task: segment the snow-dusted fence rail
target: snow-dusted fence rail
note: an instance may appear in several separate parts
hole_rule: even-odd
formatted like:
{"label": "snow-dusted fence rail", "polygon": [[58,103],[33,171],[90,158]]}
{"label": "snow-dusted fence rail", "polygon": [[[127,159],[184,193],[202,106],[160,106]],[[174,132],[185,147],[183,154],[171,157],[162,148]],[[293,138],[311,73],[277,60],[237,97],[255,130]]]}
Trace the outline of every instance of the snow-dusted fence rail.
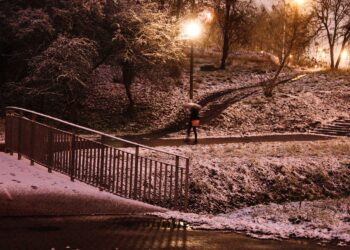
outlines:
{"label": "snow-dusted fence rail", "polygon": [[[5,146],[6,151],[12,154],[14,152],[18,153],[18,158],[21,159],[22,155],[30,159],[32,164],[37,163],[47,167],[49,172],[53,170],[69,175],[72,181],[77,179],[123,197],[139,200],[169,208],[175,208],[186,211],[188,203],[189,171],[189,158],[135,143],[97,131],[67,122],[59,119],[36,112],[16,107],[8,107],[6,111]],[[117,141],[123,148],[107,145],[106,141],[112,141],[114,146]],[[85,133],[93,134],[95,139],[99,137],[99,140],[88,139]]]}

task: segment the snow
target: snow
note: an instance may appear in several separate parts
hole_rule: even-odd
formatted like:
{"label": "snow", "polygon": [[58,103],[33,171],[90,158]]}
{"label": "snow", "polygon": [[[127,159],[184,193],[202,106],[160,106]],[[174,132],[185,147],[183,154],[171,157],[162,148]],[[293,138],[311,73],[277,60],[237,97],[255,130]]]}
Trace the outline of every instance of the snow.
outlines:
{"label": "snow", "polygon": [[164,218],[174,218],[188,222],[193,229],[225,230],[242,231],[253,237],[267,239],[308,238],[317,240],[322,243],[329,242],[336,243],[340,246],[350,246],[350,181],[350,160],[349,156],[350,140],[345,138],[326,141],[303,142],[238,143],[219,145],[202,145],[175,147],[163,147],[161,148],[176,153],[181,153],[191,157],[190,180],[190,213],[183,213],[175,211],[169,211],[165,213],[151,213]]}
{"label": "snow", "polygon": [[[75,214],[96,213],[108,214],[129,213],[141,213],[151,211],[164,211],[164,209],[136,201],[123,198],[107,192],[99,191],[99,189],[76,180],[73,183],[68,176],[55,172],[49,174],[45,167],[38,165],[30,166],[29,161],[25,159],[18,161],[16,156],[11,156],[4,153],[0,153],[0,198],[0,214],[7,214],[11,215],[20,214],[64,214],[71,213]],[[38,207],[34,202],[39,202]],[[32,209],[27,206],[33,205]]]}
{"label": "snow", "polygon": [[312,73],[308,72],[307,75],[294,82],[285,84],[278,87],[274,98],[267,98],[262,95],[252,96],[229,107],[215,119],[208,124],[201,127],[204,134],[209,135],[248,134],[260,132],[303,132],[318,125],[343,117],[350,118],[350,101],[350,78],[349,74],[340,74],[325,72],[318,72]]}
{"label": "snow", "polygon": [[[285,68],[279,79],[285,79],[298,74],[306,76],[295,81],[284,84],[276,88],[276,95],[272,98],[265,98],[261,92],[230,105],[223,112],[206,124],[201,126],[201,133],[209,136],[232,135],[275,132],[304,132],[320,124],[342,117],[349,117],[350,99],[349,73],[319,72],[307,71]],[[118,68],[102,65],[95,70],[89,97],[83,102],[88,112],[83,112],[83,118],[88,126],[97,128],[102,125],[108,127],[113,127],[113,132],[120,136],[141,134],[159,130],[170,124],[175,124],[185,116],[183,104],[189,101],[188,97],[189,85],[188,72],[184,72],[181,78],[176,80],[166,79],[161,83],[154,83],[145,79],[137,79],[132,86],[132,91],[136,103],[133,116],[125,116],[128,102],[126,96],[124,87],[120,82],[121,77]],[[213,64],[213,57],[207,58],[202,55],[196,55],[194,79],[194,101],[202,100],[214,93],[226,90],[252,86],[273,77],[275,66],[268,65],[263,57],[256,61],[256,54],[250,55],[245,53],[243,58],[231,58],[226,70],[208,71],[200,71],[200,65]],[[231,94],[216,99],[207,107],[212,108],[228,99],[232,98]],[[183,135],[185,130],[175,135]],[[232,95],[238,93],[234,91]]]}
{"label": "snow", "polygon": [[168,122],[176,119],[179,110],[183,109],[183,104],[188,101],[180,97],[185,96],[184,91],[177,80],[167,78],[161,83],[155,83],[147,79],[137,78],[131,86],[131,90],[135,103],[134,111],[132,116],[126,115],[129,102],[127,98],[124,85],[121,82],[122,77],[119,68],[105,65],[101,65],[94,71],[90,86],[89,94],[83,102],[84,110],[82,119],[88,127],[100,128],[104,129],[113,125],[113,129],[117,131],[119,136],[126,134],[137,134],[160,128]]}
{"label": "snow", "polygon": [[281,204],[276,204],[260,205],[239,209],[231,213],[214,215],[205,214],[183,213],[175,211],[169,211],[165,213],[152,213],[165,219],[174,218],[188,222],[193,229],[229,230],[244,231],[249,235],[253,237],[267,239],[285,239],[293,237],[316,239],[320,241],[328,241],[336,240],[340,246],[350,245],[350,197],[346,198],[333,200],[329,199],[302,203],[296,202],[292,202]]}
{"label": "snow", "polygon": [[291,201],[323,199],[329,197],[337,198],[347,196],[350,192],[350,158],[349,154],[350,146],[350,139],[337,139],[328,141],[273,142],[251,143],[237,143],[214,145],[198,145],[175,147],[161,147],[162,149],[191,157],[190,174],[190,195],[189,206],[191,212],[226,213],[238,208],[271,202],[281,203]]}

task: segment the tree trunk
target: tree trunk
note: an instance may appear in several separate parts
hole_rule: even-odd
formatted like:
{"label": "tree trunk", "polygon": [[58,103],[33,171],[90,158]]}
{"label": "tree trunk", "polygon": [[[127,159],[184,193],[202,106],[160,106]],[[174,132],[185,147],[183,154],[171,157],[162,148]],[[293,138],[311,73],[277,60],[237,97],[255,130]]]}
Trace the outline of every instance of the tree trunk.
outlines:
{"label": "tree trunk", "polygon": [[335,69],[338,69],[342,58],[342,54],[349,39],[347,35],[345,35],[343,39],[342,46],[341,44],[341,49],[339,54],[335,65]]}
{"label": "tree trunk", "polygon": [[298,12],[295,12],[294,15],[294,19],[293,23],[294,23],[293,31],[293,35],[290,41],[290,42],[289,46],[287,50],[284,54],[284,57],[282,57],[282,60],[280,65],[274,77],[263,86],[263,91],[265,96],[268,97],[272,97],[273,95],[273,91],[274,89],[278,84],[277,80],[280,74],[285,66],[294,46],[295,41],[297,33],[297,32],[299,28],[296,21],[298,17]]}
{"label": "tree trunk", "polygon": [[220,69],[224,70],[226,66],[226,62],[229,52],[229,47],[228,40],[225,36],[224,39],[224,41],[222,55]]}
{"label": "tree trunk", "polygon": [[331,65],[331,69],[334,69],[335,68],[334,59],[334,45],[330,45],[330,53]]}
{"label": "tree trunk", "polygon": [[133,65],[129,63],[125,62],[123,63],[122,64],[123,82],[123,83],[125,87],[127,98],[128,96],[129,104],[128,111],[132,111],[134,107],[134,103],[131,91],[131,85],[135,77],[135,71]]}
{"label": "tree trunk", "polygon": [[160,0],[159,7],[160,10],[164,10],[165,0]]}
{"label": "tree trunk", "polygon": [[226,61],[229,54],[229,34],[230,16],[230,11],[231,5],[229,1],[227,0],[226,0],[225,11],[225,18],[223,30],[223,42],[222,55],[220,69],[224,70],[226,65]]}
{"label": "tree trunk", "polygon": [[338,69],[342,58],[342,54],[344,50],[344,47],[342,46],[339,54],[334,68],[337,69]]}
{"label": "tree trunk", "polygon": [[175,8],[177,9],[175,11],[176,17],[178,20],[181,13],[182,5],[182,0],[176,0],[176,6]]}
{"label": "tree trunk", "polygon": [[124,83],[127,97],[128,97],[129,102],[128,111],[133,111],[134,107],[134,103],[131,91],[131,84],[128,84]]}

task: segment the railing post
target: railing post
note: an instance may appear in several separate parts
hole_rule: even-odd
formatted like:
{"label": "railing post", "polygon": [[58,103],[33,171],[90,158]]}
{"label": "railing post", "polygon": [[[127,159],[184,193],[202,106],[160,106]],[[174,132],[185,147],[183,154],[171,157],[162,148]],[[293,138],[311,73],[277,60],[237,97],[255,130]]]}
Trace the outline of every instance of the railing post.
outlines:
{"label": "railing post", "polygon": [[135,200],[137,197],[138,192],[137,191],[138,175],[139,156],[139,146],[136,146],[135,153],[135,163],[134,180],[134,192],[133,194]]}
{"label": "railing post", "polygon": [[179,156],[176,156],[175,169],[175,198],[174,196],[175,200],[175,206],[177,209],[178,203],[178,199],[179,185],[178,180],[179,182]]}
{"label": "railing post", "polygon": [[10,112],[9,110],[6,110],[5,115],[5,151],[6,153],[10,153],[11,151],[11,145],[12,137],[12,133],[10,132],[12,127],[10,124],[11,123]]}
{"label": "railing post", "polygon": [[[100,190],[102,191],[103,190],[105,186],[104,179],[103,174],[104,176],[104,168],[105,156],[104,158],[105,149],[104,145],[100,145],[102,146],[101,151],[101,167],[100,171],[99,175],[100,173],[99,183],[98,185]],[[100,142],[101,140],[101,144],[105,144],[106,142],[106,137],[103,135],[101,135]]]}
{"label": "railing post", "polygon": [[189,160],[187,157],[186,162],[186,167],[185,184],[185,197],[184,212],[187,212],[188,206],[188,201],[189,195],[188,197],[189,189]]}
{"label": "railing post", "polygon": [[18,152],[17,152],[18,154],[18,160],[21,160],[22,156],[21,152],[22,136],[22,132],[21,134],[22,128],[22,119],[23,113],[21,110],[18,120],[18,129],[17,140],[18,146],[17,144],[18,148],[17,146]]}
{"label": "railing post", "polygon": [[98,185],[100,190],[103,190],[104,184],[104,180],[103,176],[104,172],[104,160],[105,162],[104,156],[105,150],[103,149],[105,149],[104,145],[101,145],[101,160],[100,169],[99,173],[100,171],[100,176]]}
{"label": "railing post", "polygon": [[75,150],[76,146],[75,143],[76,139],[76,136],[73,132],[70,146],[70,171],[71,181],[74,181],[75,175]]}
{"label": "railing post", "polygon": [[31,124],[30,141],[30,153],[29,151],[30,157],[29,155],[30,159],[30,164],[33,165],[34,165],[34,155],[35,139],[36,139],[35,136],[35,125],[36,115],[33,115],[32,118]]}
{"label": "railing post", "polygon": [[50,173],[52,172],[53,162],[53,130],[51,128],[47,128],[49,129],[48,132],[48,163],[47,161],[48,167],[48,172]]}

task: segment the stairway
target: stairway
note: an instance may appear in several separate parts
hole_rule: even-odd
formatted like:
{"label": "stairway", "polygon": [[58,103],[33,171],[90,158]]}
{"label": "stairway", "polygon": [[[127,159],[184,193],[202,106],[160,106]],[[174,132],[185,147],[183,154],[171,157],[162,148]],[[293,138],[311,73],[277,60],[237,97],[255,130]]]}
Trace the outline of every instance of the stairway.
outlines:
{"label": "stairway", "polygon": [[324,124],[319,127],[317,127],[310,131],[310,133],[319,134],[329,135],[336,136],[346,136],[350,137],[350,119],[346,118],[339,118],[327,124]]}

